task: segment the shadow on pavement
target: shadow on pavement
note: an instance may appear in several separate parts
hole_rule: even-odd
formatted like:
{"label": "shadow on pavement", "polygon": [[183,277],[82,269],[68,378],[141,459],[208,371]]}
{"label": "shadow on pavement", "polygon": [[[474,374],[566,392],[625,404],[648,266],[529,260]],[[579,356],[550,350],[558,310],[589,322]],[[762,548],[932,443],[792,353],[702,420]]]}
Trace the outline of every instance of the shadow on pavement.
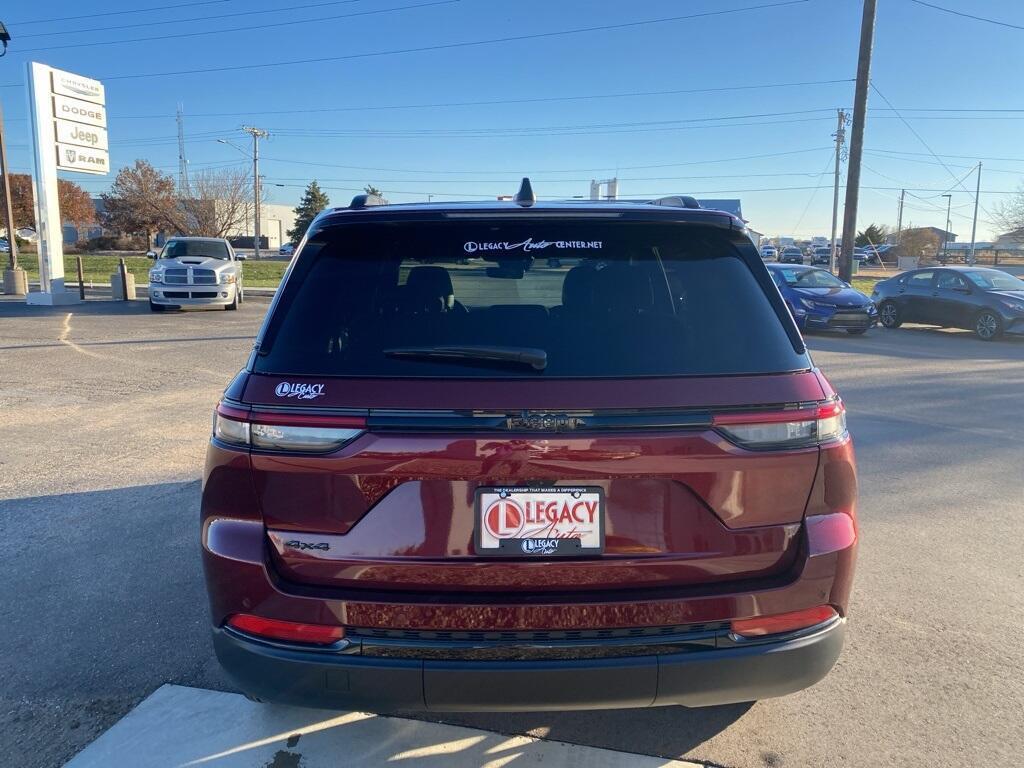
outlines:
{"label": "shadow on pavement", "polygon": [[0,501],[0,534],[7,543],[0,571],[5,588],[0,592],[0,667],[4,681],[0,693],[0,763],[21,766],[50,766],[62,763],[165,681],[207,688],[226,688],[210,644],[208,609],[201,568],[198,517],[200,482],[188,481]]}
{"label": "shadow on pavement", "polygon": [[[545,713],[517,713],[473,714],[438,713],[428,719],[509,734],[527,734],[553,740],[675,759],[686,759],[687,755],[739,720],[754,706],[753,702],[694,709],[675,706],[623,711],[615,710]],[[404,716],[426,719],[415,713]]]}
{"label": "shadow on pavement", "polygon": [[7,317],[13,318],[51,316],[61,316],[70,312],[77,315],[118,316],[146,315],[150,314],[147,300],[136,299],[131,301],[99,300],[88,299],[84,302],[60,306],[39,306],[26,304],[24,298],[11,296],[0,301],[0,319]]}

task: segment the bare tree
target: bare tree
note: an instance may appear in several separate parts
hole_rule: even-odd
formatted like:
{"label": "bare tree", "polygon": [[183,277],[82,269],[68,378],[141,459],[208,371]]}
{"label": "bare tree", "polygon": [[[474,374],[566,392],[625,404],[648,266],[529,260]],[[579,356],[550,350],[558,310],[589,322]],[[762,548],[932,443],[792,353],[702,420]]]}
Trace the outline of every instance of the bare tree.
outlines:
{"label": "bare tree", "polygon": [[1018,190],[1008,199],[995,204],[991,211],[992,222],[998,226],[1002,233],[1012,233],[1024,229],[1024,182],[1018,186]]}
{"label": "bare tree", "polygon": [[922,258],[932,257],[937,253],[940,243],[939,237],[931,229],[912,228],[904,230],[901,234],[898,250],[900,255]]}
{"label": "bare tree", "polygon": [[180,201],[176,215],[176,230],[182,234],[212,237],[224,237],[240,228],[251,218],[253,211],[251,176],[245,171],[235,169],[204,170],[190,178],[190,197]]}

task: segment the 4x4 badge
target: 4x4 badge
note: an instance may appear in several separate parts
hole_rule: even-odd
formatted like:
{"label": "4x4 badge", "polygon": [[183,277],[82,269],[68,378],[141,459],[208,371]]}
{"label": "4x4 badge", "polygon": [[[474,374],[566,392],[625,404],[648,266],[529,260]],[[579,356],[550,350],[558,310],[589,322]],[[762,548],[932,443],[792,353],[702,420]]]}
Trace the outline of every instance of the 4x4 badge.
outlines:
{"label": "4x4 badge", "polygon": [[296,540],[290,540],[285,542],[284,541],[284,546],[294,549],[303,550],[312,550],[329,551],[329,542],[321,542],[313,543]]}

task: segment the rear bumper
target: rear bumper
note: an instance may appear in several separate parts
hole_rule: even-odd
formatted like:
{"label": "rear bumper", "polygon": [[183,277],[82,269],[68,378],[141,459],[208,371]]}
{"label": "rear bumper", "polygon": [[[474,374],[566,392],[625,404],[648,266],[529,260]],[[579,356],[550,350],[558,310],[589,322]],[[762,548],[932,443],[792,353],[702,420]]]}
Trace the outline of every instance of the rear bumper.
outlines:
{"label": "rear bumper", "polygon": [[825,676],[837,660],[844,642],[845,620],[838,619],[788,640],[647,656],[547,661],[444,661],[371,657],[267,645],[221,629],[214,630],[215,651],[226,672],[244,692],[263,700],[294,705],[386,711],[421,710],[452,711],[512,711],[626,708],[667,705],[706,706],[743,702],[789,694],[813,685]]}

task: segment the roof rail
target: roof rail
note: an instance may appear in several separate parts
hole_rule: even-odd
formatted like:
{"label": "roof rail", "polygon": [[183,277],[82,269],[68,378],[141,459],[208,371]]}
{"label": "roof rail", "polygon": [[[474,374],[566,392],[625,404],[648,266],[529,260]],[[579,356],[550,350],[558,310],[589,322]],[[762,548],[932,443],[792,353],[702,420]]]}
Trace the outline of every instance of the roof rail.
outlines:
{"label": "roof rail", "polygon": [[349,207],[351,209],[360,209],[369,207],[387,205],[387,200],[380,196],[372,194],[360,194],[353,197]]}
{"label": "roof rail", "polygon": [[701,208],[699,203],[693,196],[679,195],[671,195],[647,201],[647,204],[682,208],[697,209]]}

